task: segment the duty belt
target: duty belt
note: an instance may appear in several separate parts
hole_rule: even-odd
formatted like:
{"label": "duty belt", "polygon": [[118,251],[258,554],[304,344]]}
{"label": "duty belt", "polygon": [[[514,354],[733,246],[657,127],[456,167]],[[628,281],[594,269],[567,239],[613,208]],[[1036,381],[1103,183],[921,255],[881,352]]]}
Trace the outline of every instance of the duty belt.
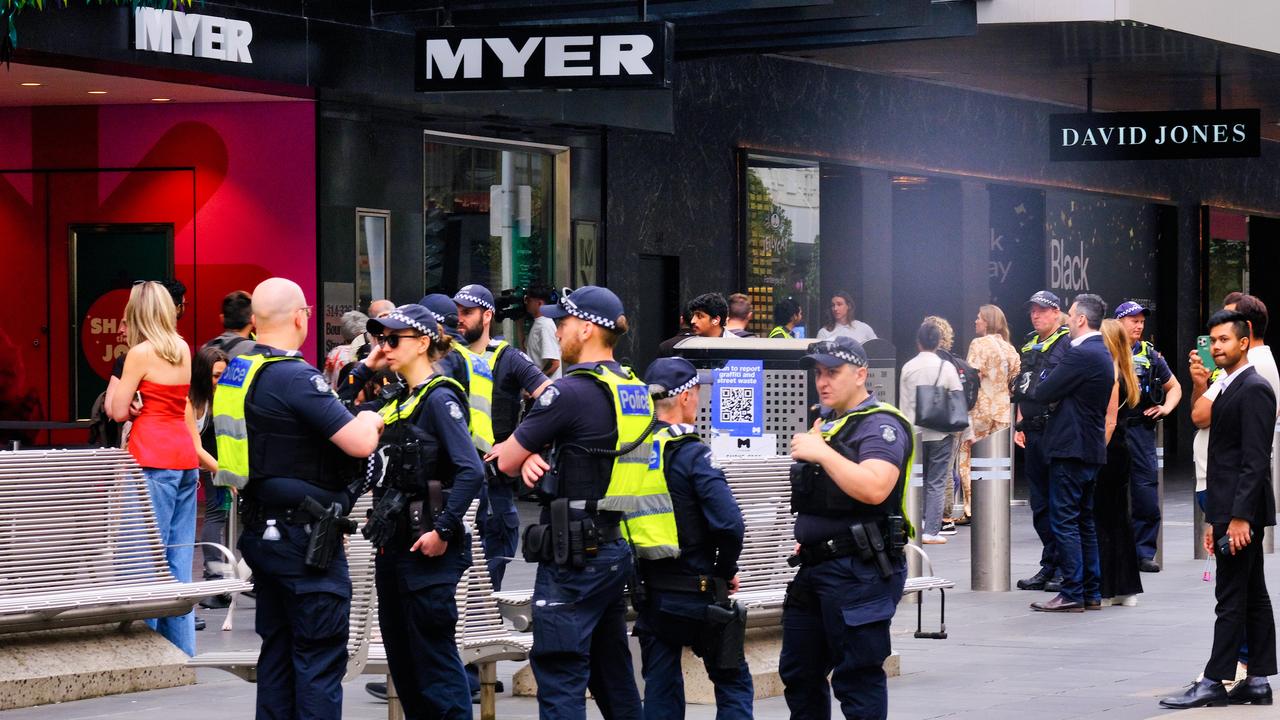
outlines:
{"label": "duty belt", "polygon": [[643,574],[642,581],[649,590],[680,592],[713,593],[719,598],[728,598],[728,583],[725,579],[707,575],[679,575]]}
{"label": "duty belt", "polygon": [[617,522],[601,522],[601,516],[587,517],[576,520],[569,520],[570,501],[556,498],[549,506],[551,523],[547,524],[537,524],[526,527],[523,536],[523,556],[527,562],[553,562],[558,565],[581,569],[585,567],[586,559],[594,557],[598,554],[600,544],[622,539],[622,531]]}
{"label": "duty belt", "polygon": [[[846,557],[856,557],[861,560],[875,564],[882,578],[888,578],[894,572],[890,557],[899,557],[906,539],[905,534],[898,531],[887,531],[878,523],[871,521],[853,522],[849,527],[849,533],[817,543],[801,545],[799,552],[787,559],[790,566],[813,566],[829,560]],[[896,525],[891,518],[890,525]]]}

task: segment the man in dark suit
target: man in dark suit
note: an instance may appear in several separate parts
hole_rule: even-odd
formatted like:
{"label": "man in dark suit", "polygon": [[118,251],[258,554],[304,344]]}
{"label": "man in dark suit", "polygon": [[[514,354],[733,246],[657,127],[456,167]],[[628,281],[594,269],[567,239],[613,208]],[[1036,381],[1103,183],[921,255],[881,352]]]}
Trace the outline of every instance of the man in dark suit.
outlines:
{"label": "man in dark suit", "polygon": [[1060,403],[1048,422],[1041,442],[1050,465],[1050,514],[1063,580],[1061,592],[1048,601],[1030,603],[1033,610],[1045,612],[1082,612],[1086,609],[1101,609],[1099,554],[1093,519],[1093,490],[1097,472],[1106,460],[1105,417],[1115,379],[1114,361],[1103,340],[1100,329],[1105,310],[1105,302],[1096,294],[1077,295],[1067,316],[1071,345],[1058,364],[1031,394],[1038,403]]}
{"label": "man in dark suit", "polygon": [[[1204,543],[1206,551],[1216,553],[1218,570],[1216,586],[1216,621],[1211,656],[1204,670],[1204,678],[1189,687],[1183,695],[1161,700],[1162,707],[1181,708],[1251,703],[1272,704],[1272,692],[1266,677],[1276,673],[1276,634],[1272,610],[1263,572],[1263,555],[1260,543],[1264,528],[1275,525],[1275,499],[1272,492],[1270,458],[1276,405],[1275,394],[1268,382],[1247,361],[1251,335],[1246,317],[1226,310],[1215,313],[1208,322],[1214,362],[1225,372],[1220,393],[1213,404],[1208,452]],[[1242,640],[1249,646],[1248,676],[1227,692],[1221,682],[1235,677],[1237,657]]]}

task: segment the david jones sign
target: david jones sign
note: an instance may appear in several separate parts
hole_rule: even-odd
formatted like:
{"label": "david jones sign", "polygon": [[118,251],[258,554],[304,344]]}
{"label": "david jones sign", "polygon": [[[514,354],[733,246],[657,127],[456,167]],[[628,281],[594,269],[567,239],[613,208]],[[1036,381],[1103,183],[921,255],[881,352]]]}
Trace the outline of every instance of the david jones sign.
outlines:
{"label": "david jones sign", "polygon": [[1260,155],[1260,111],[1256,109],[1233,110],[1127,113],[1091,113],[1054,115],[1050,117],[1051,139],[1050,160],[1057,161],[1141,160],[1256,157]]}
{"label": "david jones sign", "polygon": [[440,29],[420,31],[417,36],[415,88],[419,91],[488,90],[607,87],[668,87],[672,56],[672,26],[666,23],[630,23],[605,25]]}

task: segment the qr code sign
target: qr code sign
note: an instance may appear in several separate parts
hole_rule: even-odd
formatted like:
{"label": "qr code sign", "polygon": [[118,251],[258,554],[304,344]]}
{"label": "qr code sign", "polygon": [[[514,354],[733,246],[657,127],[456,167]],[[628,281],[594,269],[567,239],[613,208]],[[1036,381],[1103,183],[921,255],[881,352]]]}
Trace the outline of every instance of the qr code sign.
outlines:
{"label": "qr code sign", "polygon": [[720,402],[720,423],[753,423],[757,421],[754,415],[755,387],[721,387],[719,396]]}

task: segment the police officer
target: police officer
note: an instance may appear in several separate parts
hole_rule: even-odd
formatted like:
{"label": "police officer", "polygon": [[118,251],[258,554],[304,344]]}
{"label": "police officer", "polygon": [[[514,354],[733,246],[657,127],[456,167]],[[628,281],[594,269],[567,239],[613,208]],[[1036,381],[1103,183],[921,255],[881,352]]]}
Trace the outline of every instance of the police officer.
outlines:
{"label": "police officer", "polygon": [[458,616],[455,598],[458,582],[472,560],[470,539],[461,520],[483,484],[483,469],[471,443],[464,389],[453,379],[435,373],[432,363],[450,351],[451,343],[426,307],[412,304],[399,307],[383,318],[370,320],[368,331],[375,337],[376,347],[356,371],[358,383],[385,366],[402,376],[404,383],[363,407],[376,407],[386,426],[377,452],[370,457],[366,485],[372,487],[376,502],[364,532],[379,550],[375,565],[379,621],[391,671],[407,718],[471,718],[471,690],[456,647],[455,632]]}
{"label": "police officer", "polygon": [[585,718],[585,695],[589,688],[605,718],[640,718],[642,712],[626,636],[624,588],[633,574],[632,556],[620,529],[620,513],[600,509],[599,502],[608,494],[619,498],[617,489],[637,485],[647,470],[651,444],[646,442],[654,424],[647,386],[614,359],[614,345],[628,327],[621,302],[610,290],[586,285],[540,311],[556,322],[566,374],[544,391],[509,439],[495,446],[490,456],[504,474],[521,476],[526,487],[535,488],[544,506],[539,523],[524,530],[523,550],[526,560],[539,562],[533,594],[533,645],[529,660],[537,683],[541,718]]}
{"label": "police officer", "polygon": [[888,710],[887,682],[882,665],[890,653],[890,624],[905,585],[906,565],[902,550],[912,532],[903,510],[904,491],[915,451],[912,424],[893,406],[878,401],[866,388],[868,357],[860,342],[843,336],[813,343],[801,364],[814,370],[819,400],[831,415],[817,420],[811,432],[792,437],[792,510],[797,513],[795,532],[799,550],[791,562],[801,567],[788,589],[783,612],[783,641],[779,668],[792,718],[830,718],[832,690],[846,718],[886,718]]}
{"label": "police officer", "polygon": [[1132,343],[1133,363],[1141,394],[1138,410],[1142,413],[1131,418],[1127,427],[1126,442],[1131,455],[1130,476],[1130,490],[1139,568],[1142,572],[1159,572],[1161,568],[1155,560],[1157,539],[1161,523],[1161,510],[1159,501],[1156,423],[1175,410],[1182,397],[1181,386],[1163,357],[1151,343],[1142,339],[1149,309],[1134,301],[1126,301],[1116,308],[1115,317],[1125,328]]}
{"label": "police officer", "polygon": [[795,339],[796,326],[803,322],[803,311],[801,305],[792,298],[788,297],[782,299],[775,305],[774,314],[775,325],[767,336],[771,339]]}
{"label": "police officer", "polygon": [[1048,460],[1041,442],[1051,408],[1028,397],[1035,387],[1058,364],[1070,345],[1068,328],[1062,324],[1061,301],[1053,292],[1042,290],[1032,295],[1027,304],[1033,331],[1026,336],[1021,347],[1020,372],[1012,381],[1012,399],[1017,405],[1017,420],[1014,439],[1016,444],[1024,449],[1024,474],[1027,480],[1034,528],[1043,545],[1039,571],[1033,577],[1018,580],[1017,587],[1023,590],[1060,591],[1062,581],[1050,516]]}
{"label": "police officer", "polygon": [[[523,352],[502,340],[491,340],[490,329],[496,306],[491,292],[481,284],[470,284],[461,288],[454,296],[461,339],[455,348],[463,363],[471,411],[472,438],[480,453],[487,453],[494,444],[508,438],[519,420],[522,390],[536,399],[551,382]],[[511,479],[496,474],[485,484],[477,517],[490,578],[495,590],[500,590],[506,566],[518,548],[519,518],[514,501],[514,489]]]}
{"label": "police officer", "polygon": [[254,573],[256,596],[256,630],[263,640],[258,665],[257,718],[340,718],[342,707],[342,679],[346,669],[351,587],[340,535],[322,531],[348,512],[352,501],[346,487],[358,473],[358,463],[348,457],[365,457],[376,447],[383,420],[374,412],[361,412],[353,418],[330,388],[322,374],[304,360],[298,350],[306,338],[312,310],[298,285],[283,278],[270,278],[253,290],[253,322],[257,329],[257,345],[231,362],[220,380],[213,411],[220,461],[218,484],[239,487],[244,528],[238,547]]}
{"label": "police officer", "polygon": [[728,600],[729,593],[737,591],[736,563],[743,547],[744,519],[721,470],[712,465],[709,448],[701,442],[693,426],[699,407],[697,370],[684,358],[665,358],[654,361],[645,374],[658,422],[652,437],[649,471],[640,490],[623,494],[645,497],[645,505],[626,508],[623,525],[636,553],[639,577],[645,591],[634,630],[641,643],[645,719],[652,720],[684,718],[685,706],[681,655],[687,645],[701,658],[715,689],[718,720],[751,719],[754,693],[751,676],[742,653],[746,613]]}

